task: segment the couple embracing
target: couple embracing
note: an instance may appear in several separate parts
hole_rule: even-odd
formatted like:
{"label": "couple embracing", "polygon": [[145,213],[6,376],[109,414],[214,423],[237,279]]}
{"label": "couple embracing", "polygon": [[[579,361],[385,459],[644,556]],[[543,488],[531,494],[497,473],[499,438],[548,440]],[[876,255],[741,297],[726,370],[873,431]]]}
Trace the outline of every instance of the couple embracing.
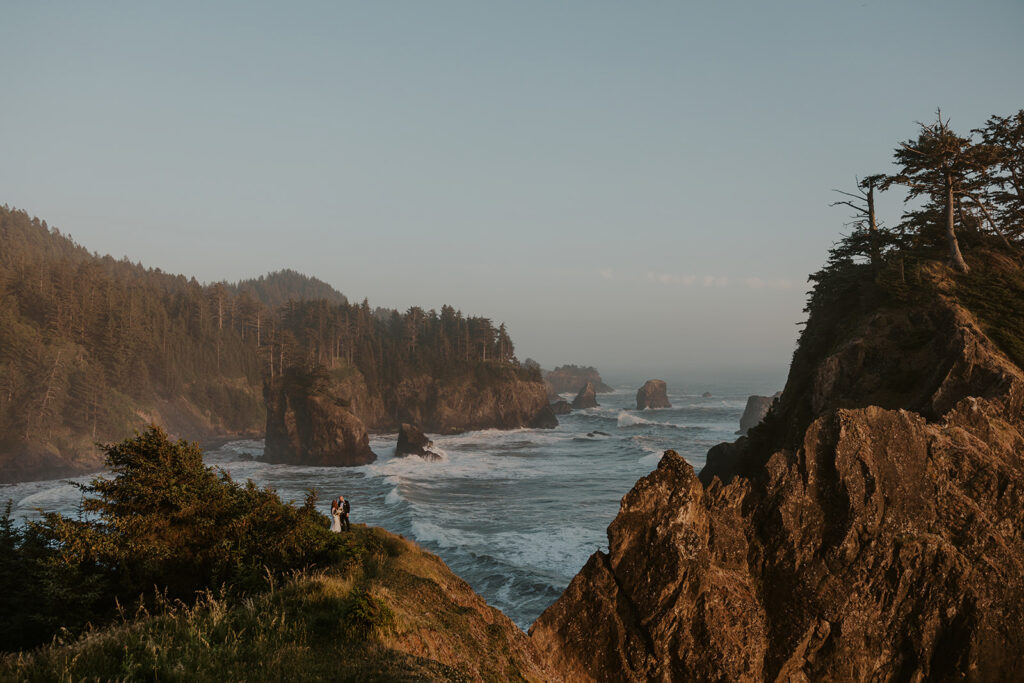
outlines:
{"label": "couple embracing", "polygon": [[339,496],[336,500],[332,500],[331,509],[332,522],[331,531],[337,533],[341,533],[343,525],[347,532],[350,528],[349,518],[350,504],[343,496]]}

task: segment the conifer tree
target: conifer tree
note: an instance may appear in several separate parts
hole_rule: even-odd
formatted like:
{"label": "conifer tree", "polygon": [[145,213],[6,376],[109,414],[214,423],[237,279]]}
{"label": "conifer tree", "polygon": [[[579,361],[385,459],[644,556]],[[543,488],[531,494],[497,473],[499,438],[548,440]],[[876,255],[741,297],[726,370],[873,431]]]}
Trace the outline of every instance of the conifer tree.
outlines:
{"label": "conifer tree", "polygon": [[[908,140],[895,149],[894,158],[900,169],[898,173],[886,177],[880,185],[881,190],[895,184],[908,187],[908,200],[924,196],[932,206],[941,207],[949,256],[955,268],[966,274],[969,268],[961,252],[955,229],[958,200],[963,197],[978,199],[978,194],[984,190],[985,172],[993,161],[989,148],[976,146],[970,139],[955,134],[938,111],[936,122],[929,124],[919,123],[920,131],[916,140]],[[915,226],[919,231],[922,226]]]}

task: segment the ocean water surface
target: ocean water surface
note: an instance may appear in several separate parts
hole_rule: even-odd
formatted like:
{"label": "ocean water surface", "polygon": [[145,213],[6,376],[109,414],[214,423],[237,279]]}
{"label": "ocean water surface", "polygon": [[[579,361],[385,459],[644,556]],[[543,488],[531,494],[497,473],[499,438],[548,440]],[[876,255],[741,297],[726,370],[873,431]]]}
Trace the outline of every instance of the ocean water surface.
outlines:
{"label": "ocean water surface", "polygon": [[[326,515],[330,498],[342,494],[352,502],[352,522],[379,526],[412,539],[438,555],[492,605],[502,610],[524,630],[555,600],[594,551],[607,548],[606,528],[618,512],[620,501],[638,479],[654,469],[665,449],[675,449],[699,471],[710,446],[733,439],[748,395],[732,389],[705,399],[699,394],[669,393],[673,408],[635,411],[635,387],[598,395],[599,407],[559,416],[560,426],[552,430],[475,431],[455,436],[432,436],[440,461],[393,457],[395,435],[376,435],[370,442],[379,459],[371,465],[353,468],[304,467],[261,463],[263,441],[235,441],[207,453],[206,462],[228,471],[234,479],[273,486],[282,498],[301,504],[309,488],[318,489]],[[0,503],[12,499],[14,517],[33,518],[42,510],[76,515],[82,494],[69,481],[87,482],[89,476],[70,480],[55,480],[0,486]],[[256,456],[255,460],[242,460],[243,453]]]}

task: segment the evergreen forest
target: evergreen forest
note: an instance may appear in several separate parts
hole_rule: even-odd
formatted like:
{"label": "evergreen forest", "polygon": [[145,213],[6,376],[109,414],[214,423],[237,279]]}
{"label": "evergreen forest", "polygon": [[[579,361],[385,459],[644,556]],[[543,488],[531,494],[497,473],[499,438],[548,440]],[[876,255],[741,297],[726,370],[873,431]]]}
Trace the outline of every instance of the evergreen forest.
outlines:
{"label": "evergreen forest", "polygon": [[372,309],[366,300],[355,305],[324,282],[287,270],[233,284],[223,282],[207,283],[91,252],[43,220],[4,205],[0,213],[0,481],[50,477],[94,469],[102,462],[98,444],[119,440],[155,421],[176,434],[196,439],[262,433],[265,425],[263,383],[289,369],[322,369],[361,374],[371,396],[384,396],[406,373],[428,373],[441,378],[496,365],[532,378],[532,373],[520,369],[507,329],[486,318],[466,316],[448,305],[437,311]]}

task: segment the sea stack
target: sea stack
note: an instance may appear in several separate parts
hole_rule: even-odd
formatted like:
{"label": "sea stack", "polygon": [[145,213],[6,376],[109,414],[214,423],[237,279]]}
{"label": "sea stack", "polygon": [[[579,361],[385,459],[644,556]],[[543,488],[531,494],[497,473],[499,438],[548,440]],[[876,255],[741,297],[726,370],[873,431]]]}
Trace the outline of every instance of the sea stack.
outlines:
{"label": "sea stack", "polygon": [[411,455],[415,455],[431,460],[441,459],[437,454],[428,449],[434,444],[417,426],[407,423],[402,423],[398,435],[395,451],[396,458]]}
{"label": "sea stack", "polygon": [[742,435],[746,435],[749,430],[759,424],[767,414],[775,400],[780,394],[777,393],[773,396],[765,396],[753,395],[748,397],[747,403],[740,421],[740,428],[736,433]]}
{"label": "sea stack", "polygon": [[308,395],[292,386],[282,386],[279,381],[266,389],[267,411],[267,424],[263,459],[269,462],[299,465],[328,466],[358,466],[375,462],[376,456],[370,448],[367,429],[361,420],[328,396]]}
{"label": "sea stack", "polygon": [[582,409],[598,407],[599,405],[596,400],[596,392],[593,382],[587,382],[583,388],[579,392],[574,399],[571,407],[574,409]]}
{"label": "sea stack", "polygon": [[672,407],[667,396],[667,385],[665,381],[656,379],[651,379],[646,382],[637,392],[636,400],[637,404],[637,410],[660,408],[670,408]]}

